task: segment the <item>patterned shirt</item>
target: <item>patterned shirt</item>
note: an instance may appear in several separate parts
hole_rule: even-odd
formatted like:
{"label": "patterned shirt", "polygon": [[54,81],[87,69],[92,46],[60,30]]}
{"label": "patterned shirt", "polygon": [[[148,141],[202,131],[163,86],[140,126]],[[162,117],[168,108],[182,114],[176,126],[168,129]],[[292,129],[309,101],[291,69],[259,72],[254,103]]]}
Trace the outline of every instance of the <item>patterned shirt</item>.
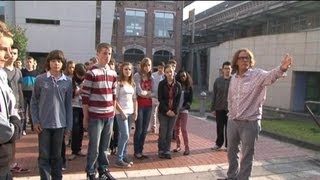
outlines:
{"label": "patterned shirt", "polygon": [[284,76],[284,72],[278,67],[270,71],[266,71],[261,69],[250,69],[246,72],[245,72],[243,78],[238,75],[234,74],[231,79],[228,94],[228,108],[229,112],[228,114],[229,120],[247,120],[251,121],[260,120],[262,117],[262,106],[265,101],[266,97],[266,86],[273,84],[279,78]]}
{"label": "patterned shirt", "polygon": [[117,79],[117,75],[116,71],[110,69],[108,65],[102,67],[98,64],[96,64],[86,73],[81,94],[82,98],[82,105],[88,105],[89,115],[90,119],[111,118],[114,114],[114,103],[116,92]]}

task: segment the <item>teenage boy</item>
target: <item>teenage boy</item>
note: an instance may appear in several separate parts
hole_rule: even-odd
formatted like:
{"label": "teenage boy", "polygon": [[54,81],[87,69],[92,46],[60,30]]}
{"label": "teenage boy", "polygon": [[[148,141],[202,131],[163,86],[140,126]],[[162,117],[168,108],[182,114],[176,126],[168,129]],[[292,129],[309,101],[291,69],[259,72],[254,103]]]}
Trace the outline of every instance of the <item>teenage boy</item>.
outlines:
{"label": "teenage boy", "polygon": [[5,64],[8,60],[8,59],[12,57],[11,50],[11,46],[13,43],[12,37],[14,37],[7,27],[6,24],[0,21],[0,98],[0,158],[0,180],[11,180],[12,176],[10,170],[10,161],[13,156],[14,150],[13,152],[14,141],[20,137],[21,129],[21,124],[19,119],[17,113],[16,109],[14,107],[16,102],[15,98],[11,89],[8,85],[7,74],[3,69]]}
{"label": "teenage boy", "polygon": [[51,179],[62,180],[62,164],[61,149],[64,135],[68,136],[71,132],[73,119],[72,112],[72,84],[71,79],[62,73],[66,66],[66,61],[63,52],[59,50],[53,50],[48,55],[46,59],[46,68],[48,71],[36,77],[34,89],[31,100],[31,112],[34,129],[38,135],[39,151],[38,165],[40,177],[42,179]]}
{"label": "teenage boy", "polygon": [[33,57],[29,56],[28,56],[25,62],[25,68],[21,70],[22,74],[22,88],[24,100],[25,119],[26,120],[22,122],[23,128],[23,135],[26,135],[26,123],[29,122],[30,122],[31,126],[31,130],[33,131],[33,126],[31,118],[30,109],[30,104],[32,93],[34,86],[36,77],[38,74],[38,72],[32,68],[34,68],[34,63],[35,61]]}
{"label": "teenage boy", "polygon": [[113,123],[115,114],[116,100],[115,98],[116,94],[116,86],[117,76],[116,71],[110,69],[108,64],[111,58],[112,48],[110,44],[106,43],[100,43],[97,47],[97,57],[98,63],[93,65],[91,69],[87,71],[83,84],[82,93],[83,115],[84,115],[83,124],[84,128],[89,130],[88,131],[89,140],[88,149],[86,170],[87,174],[87,179],[92,180],[96,179],[96,168],[98,169],[99,175],[99,179],[106,179],[110,180],[114,179],[108,170],[109,162],[107,155],[108,148],[110,144],[111,134],[112,136]]}

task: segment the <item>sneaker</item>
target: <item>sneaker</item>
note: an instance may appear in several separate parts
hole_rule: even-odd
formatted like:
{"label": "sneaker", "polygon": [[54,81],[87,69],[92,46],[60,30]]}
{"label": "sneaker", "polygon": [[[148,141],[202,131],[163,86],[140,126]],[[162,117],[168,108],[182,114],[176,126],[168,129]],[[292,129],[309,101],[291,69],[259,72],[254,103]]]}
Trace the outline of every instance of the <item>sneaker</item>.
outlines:
{"label": "sneaker", "polygon": [[26,135],[26,131],[24,130],[22,133],[23,137],[24,136]]}
{"label": "sneaker", "polygon": [[125,162],[131,165],[133,165],[133,161],[128,157],[124,157],[123,160]]}
{"label": "sneaker", "polygon": [[117,167],[128,168],[132,166],[128,163],[127,163],[122,160],[118,161],[115,163],[116,168]]}
{"label": "sneaker", "polygon": [[62,167],[62,171],[65,171],[66,169],[66,163],[63,163]]}
{"label": "sneaker", "polygon": [[99,173],[99,180],[116,180],[111,174],[109,170],[105,170],[101,173]]}
{"label": "sneaker", "polygon": [[216,151],[221,149],[222,148],[216,145],[215,146],[211,148],[211,149]]}
{"label": "sneaker", "polygon": [[96,176],[95,173],[87,173],[87,180],[96,180]]}

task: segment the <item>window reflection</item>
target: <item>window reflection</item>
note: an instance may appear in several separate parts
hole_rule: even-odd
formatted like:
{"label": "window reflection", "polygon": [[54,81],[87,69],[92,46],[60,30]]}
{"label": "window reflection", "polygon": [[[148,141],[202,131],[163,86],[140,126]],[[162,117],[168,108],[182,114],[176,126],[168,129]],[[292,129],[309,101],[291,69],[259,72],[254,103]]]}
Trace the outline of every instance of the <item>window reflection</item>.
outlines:
{"label": "window reflection", "polygon": [[169,32],[167,31],[173,29],[173,25],[174,15],[173,13],[165,12],[156,12],[155,15],[155,24],[154,33],[156,37],[164,37],[169,38],[170,36]]}
{"label": "window reflection", "polygon": [[125,34],[131,36],[144,36],[145,28],[145,13],[144,11],[134,10],[128,10],[126,11],[125,24]]}

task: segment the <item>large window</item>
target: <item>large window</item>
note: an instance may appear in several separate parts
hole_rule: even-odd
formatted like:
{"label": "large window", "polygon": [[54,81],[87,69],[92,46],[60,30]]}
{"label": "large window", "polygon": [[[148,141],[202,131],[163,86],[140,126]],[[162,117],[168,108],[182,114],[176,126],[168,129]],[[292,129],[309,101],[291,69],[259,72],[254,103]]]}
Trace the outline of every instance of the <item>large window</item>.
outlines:
{"label": "large window", "polygon": [[3,22],[5,22],[5,15],[4,10],[4,6],[1,6],[0,4],[0,20]]}
{"label": "large window", "polygon": [[134,10],[128,10],[126,11],[125,24],[125,35],[134,36],[144,36],[145,30],[145,13],[144,11]]}
{"label": "large window", "polygon": [[173,25],[174,15],[173,13],[163,12],[156,12],[155,15],[155,24],[154,33],[156,37],[162,37],[169,38],[170,36],[169,32],[167,31],[172,31],[173,29]]}

